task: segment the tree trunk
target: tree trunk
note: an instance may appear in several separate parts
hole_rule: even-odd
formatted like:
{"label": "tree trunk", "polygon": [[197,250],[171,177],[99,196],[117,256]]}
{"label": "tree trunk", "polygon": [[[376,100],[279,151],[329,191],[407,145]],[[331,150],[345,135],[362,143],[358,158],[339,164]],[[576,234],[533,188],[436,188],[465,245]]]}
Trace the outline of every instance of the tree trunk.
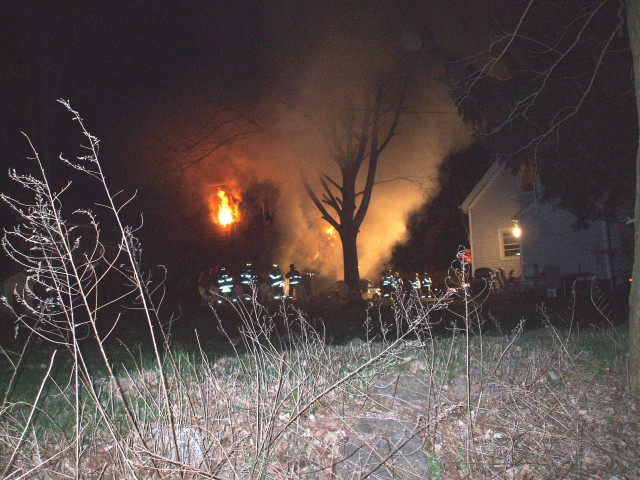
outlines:
{"label": "tree trunk", "polygon": [[358,229],[353,226],[344,224],[341,226],[340,237],[343,251],[344,273],[344,279],[349,291],[349,299],[357,299],[361,298],[359,271],[358,261],[357,240]]}
{"label": "tree trunk", "polygon": [[[628,352],[629,388],[631,393],[640,394],[640,145],[636,159],[636,191],[634,217],[635,243],[634,253],[633,278],[629,300],[629,329]],[[640,3],[636,0],[627,0],[627,22],[631,52],[633,57],[633,63],[635,94],[640,126]],[[637,140],[640,140],[640,132]]]}

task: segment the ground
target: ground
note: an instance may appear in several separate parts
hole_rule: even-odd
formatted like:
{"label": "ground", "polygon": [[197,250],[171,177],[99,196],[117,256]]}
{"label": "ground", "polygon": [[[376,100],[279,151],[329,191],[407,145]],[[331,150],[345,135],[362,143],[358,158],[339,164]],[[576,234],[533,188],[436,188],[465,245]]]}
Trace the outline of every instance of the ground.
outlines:
{"label": "ground", "polygon": [[[36,391],[44,377],[45,394],[37,401],[41,414],[28,421],[29,403],[19,403],[15,395],[27,392],[21,385],[3,401],[0,464],[10,464],[16,477],[35,468],[32,478],[55,478],[79,474],[87,478],[173,478],[181,470],[183,478],[392,478],[397,479],[518,478],[584,478],[627,479],[640,478],[640,427],[637,400],[626,391],[625,349],[626,327],[605,319],[584,321],[570,316],[561,322],[540,306],[535,328],[525,330],[511,324],[499,334],[490,317],[498,310],[476,311],[467,322],[449,322],[442,326],[429,323],[451,307],[406,303],[384,312],[349,305],[331,313],[343,329],[322,329],[322,318],[309,319],[293,306],[284,322],[277,310],[238,309],[238,324],[226,339],[219,329],[201,326],[197,346],[176,326],[173,355],[163,354],[166,394],[147,342],[129,344],[129,354],[114,343],[106,350],[118,377],[110,379],[89,347],[83,353],[97,375],[82,387],[84,405],[79,417],[73,416],[73,389],[63,367],[46,379],[47,354],[40,343],[39,360],[26,362]],[[77,466],[72,433],[75,418],[81,418],[83,451]],[[204,311],[198,317],[220,327],[231,318]],[[121,339],[136,339],[143,326],[133,322],[121,331]],[[101,399],[102,407],[91,406],[90,389]],[[130,407],[127,415],[118,407],[123,397]],[[113,418],[111,434],[103,421]],[[4,379],[12,369],[3,363]]]}

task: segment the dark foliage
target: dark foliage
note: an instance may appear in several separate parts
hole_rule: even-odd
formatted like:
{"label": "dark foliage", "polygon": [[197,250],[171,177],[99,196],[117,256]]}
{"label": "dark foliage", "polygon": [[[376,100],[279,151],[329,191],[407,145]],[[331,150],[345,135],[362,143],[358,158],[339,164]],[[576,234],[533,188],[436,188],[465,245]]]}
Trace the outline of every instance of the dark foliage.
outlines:
{"label": "dark foliage", "polygon": [[633,206],[635,158],[637,146],[637,120],[635,111],[632,66],[621,1],[574,1],[562,2],[542,0],[533,4],[519,29],[514,36],[506,35],[493,43],[489,51],[463,61],[452,57],[448,70],[451,93],[464,120],[477,129],[477,138],[502,160],[517,170],[523,161],[535,167],[545,188],[544,197],[554,199],[577,216],[579,225],[596,218],[626,217]]}

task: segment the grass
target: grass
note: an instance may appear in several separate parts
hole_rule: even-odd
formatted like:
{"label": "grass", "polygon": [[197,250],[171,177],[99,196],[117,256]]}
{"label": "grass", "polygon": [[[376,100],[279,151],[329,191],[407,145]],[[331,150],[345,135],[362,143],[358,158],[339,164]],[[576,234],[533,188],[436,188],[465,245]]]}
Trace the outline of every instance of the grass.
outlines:
{"label": "grass", "polygon": [[[216,472],[223,478],[235,474],[248,478],[264,475],[268,478],[279,478],[288,469],[326,468],[325,449],[338,449],[334,461],[339,460],[340,449],[329,439],[348,433],[350,417],[366,412],[403,417],[403,411],[387,411],[369,398],[370,386],[378,379],[400,374],[434,378],[428,396],[434,400],[431,407],[421,404],[421,414],[434,422],[443,406],[455,399],[464,401],[463,389],[456,382],[465,372],[465,338],[460,335],[401,341],[381,355],[396,339],[392,338],[329,345],[311,329],[304,333],[298,330],[283,344],[279,335],[263,336],[256,329],[245,331],[233,355],[214,352],[211,357],[194,343],[187,345],[183,343],[173,351],[174,364],[165,363],[172,402],[180,413],[177,423],[178,433],[196,424],[204,448],[212,453],[216,461],[198,465],[198,471]],[[498,441],[505,435],[522,435],[508,430],[517,422],[528,421],[517,405],[497,407],[493,398],[480,392],[498,379],[519,378],[529,385],[526,395],[532,395],[541,386],[562,395],[576,386],[576,364],[587,376],[594,372],[622,372],[624,355],[619,342],[626,335],[624,326],[606,329],[582,329],[569,337],[560,329],[556,335],[565,342],[563,347],[543,336],[487,338],[481,342],[479,337],[472,339],[473,401],[468,405],[476,423],[484,428],[476,442],[482,444],[493,434]],[[127,347],[115,344],[109,349],[133,415],[159,451],[171,451],[159,391],[157,367],[142,346]],[[466,463],[469,450],[456,419],[441,413],[436,426],[425,428],[424,461],[432,478],[451,478],[451,465],[459,465],[458,472],[468,471],[471,476],[487,471]],[[69,359],[61,359],[41,405],[42,411],[31,424],[36,438],[56,438],[73,425],[70,391],[57,386],[68,376]],[[37,347],[23,365],[24,372],[10,401],[29,398],[41,381],[48,353]],[[108,377],[103,375],[96,378],[103,404],[115,421],[126,424],[126,414],[113,399]],[[108,441],[108,433],[95,411],[96,406],[86,401],[83,425],[95,442]],[[310,458],[308,465],[295,467],[299,454]],[[378,358],[347,380],[341,380],[374,358]],[[606,376],[591,376],[591,382],[607,380]],[[531,405],[544,405],[537,393]],[[314,427],[321,433],[307,438],[305,432],[315,432]],[[520,460],[509,468],[525,468]],[[112,472],[115,467],[107,466],[105,472]],[[338,381],[336,389],[326,389]],[[554,411],[545,406],[544,412]]]}
{"label": "grass", "polygon": [[628,337],[628,326],[623,325],[605,329],[599,328],[593,328],[579,333],[577,345],[575,346],[577,352],[584,352],[588,354],[591,360],[597,363],[598,369],[604,369],[622,365],[625,361],[626,355],[626,340]]}
{"label": "grass", "polygon": [[[607,368],[623,365],[625,355],[625,340],[627,330],[624,325],[605,330],[592,328],[581,331],[573,345],[572,354],[586,353],[591,363],[595,363],[594,371],[601,372]],[[188,332],[180,330],[174,351],[175,361],[180,369],[189,370],[203,356],[210,362],[223,358],[230,358],[247,354],[244,343],[234,346],[223,336],[202,327],[206,341],[197,342],[194,334],[191,342],[187,342]],[[119,338],[114,338],[107,346],[107,352],[115,371],[121,376],[131,372],[141,375],[156,368],[151,350],[141,338],[129,338],[126,344]],[[11,397],[12,401],[27,401],[33,397],[39,386],[53,348],[39,342],[33,344],[26,352]],[[448,382],[464,373],[465,358],[463,352],[447,343],[440,342],[443,346],[430,354],[434,371],[439,381]],[[68,385],[73,360],[63,351],[57,358],[52,374],[52,381],[47,388],[47,394],[55,390],[54,385]],[[95,361],[97,353],[93,344],[88,344],[83,350],[91,371],[98,382],[109,374],[99,361]],[[339,351],[340,347],[348,349],[354,338],[361,338],[362,332],[357,336],[345,330],[330,332],[332,345]],[[12,372],[10,363],[6,357],[0,357],[0,385],[6,385]],[[486,341],[483,353],[483,363],[494,362],[494,351]],[[536,348],[540,341],[524,337],[520,347],[528,351]],[[339,373],[346,374],[353,366],[353,361],[337,363]],[[63,412],[64,402],[53,400],[60,396],[51,395],[51,409]],[[196,318],[201,326],[207,324],[201,320],[207,313],[200,310]],[[332,318],[341,313],[339,309],[331,313]],[[439,338],[450,338],[448,332],[438,331],[445,334]],[[9,354],[14,362],[17,357],[16,353]],[[271,341],[277,344],[279,340],[276,335]],[[402,362],[396,362],[395,368],[401,368]],[[222,362],[226,367],[231,369],[229,362]],[[232,368],[234,374],[245,374]],[[69,423],[62,420],[61,425]],[[287,343],[286,348],[292,347]]]}
{"label": "grass", "polygon": [[432,454],[427,457],[427,463],[430,476],[431,480],[443,480],[442,474],[443,472],[438,457]]}
{"label": "grass", "polygon": [[[32,203],[4,198],[22,219],[21,229],[6,233],[5,248],[30,266],[37,284],[34,306],[21,324],[58,343],[56,352],[31,337],[24,352],[7,353],[0,361],[1,380],[16,379],[14,387],[5,391],[0,410],[0,476],[13,480],[28,478],[334,479],[402,472],[444,478],[581,478],[616,475],[620,478],[640,476],[640,427],[633,399],[625,393],[622,330],[607,327],[589,332],[583,325],[608,319],[601,295],[594,303],[597,321],[571,310],[565,331],[556,327],[556,313],[540,307],[528,325],[545,325],[543,336],[513,328],[521,323],[523,302],[504,305],[445,299],[426,304],[411,296],[370,308],[362,301],[331,310],[312,304],[305,310],[289,304],[270,309],[256,303],[235,303],[216,310],[173,318],[169,329],[163,307],[163,284],[143,273],[139,261],[141,250],[133,229],[120,223],[119,213],[129,200],[117,204],[106,185],[97,157],[97,140],[85,130],[79,115],[63,102],[86,136],[86,155],[66,164],[102,187],[104,196],[97,210],[110,212],[121,236],[115,258],[105,258],[97,221],[90,209],[79,211],[95,228],[83,253],[60,205],[63,192],[52,192],[42,169],[42,178],[12,174],[12,178],[37,197]],[[98,292],[109,274],[123,285],[111,304]],[[510,335],[492,338],[480,335],[490,327]],[[28,232],[32,247],[23,252],[23,232]],[[87,334],[77,340],[78,320]],[[112,330],[104,319],[120,319]],[[349,447],[359,455],[346,455]]]}

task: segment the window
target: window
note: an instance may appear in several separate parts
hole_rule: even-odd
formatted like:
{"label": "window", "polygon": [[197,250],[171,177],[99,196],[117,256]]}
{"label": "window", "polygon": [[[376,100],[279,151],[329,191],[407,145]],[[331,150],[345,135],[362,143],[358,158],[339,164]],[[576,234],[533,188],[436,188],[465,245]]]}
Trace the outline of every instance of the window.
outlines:
{"label": "window", "polygon": [[499,230],[500,245],[501,251],[501,259],[508,259],[520,256],[520,239],[514,235],[512,227],[508,229],[503,229]]}

